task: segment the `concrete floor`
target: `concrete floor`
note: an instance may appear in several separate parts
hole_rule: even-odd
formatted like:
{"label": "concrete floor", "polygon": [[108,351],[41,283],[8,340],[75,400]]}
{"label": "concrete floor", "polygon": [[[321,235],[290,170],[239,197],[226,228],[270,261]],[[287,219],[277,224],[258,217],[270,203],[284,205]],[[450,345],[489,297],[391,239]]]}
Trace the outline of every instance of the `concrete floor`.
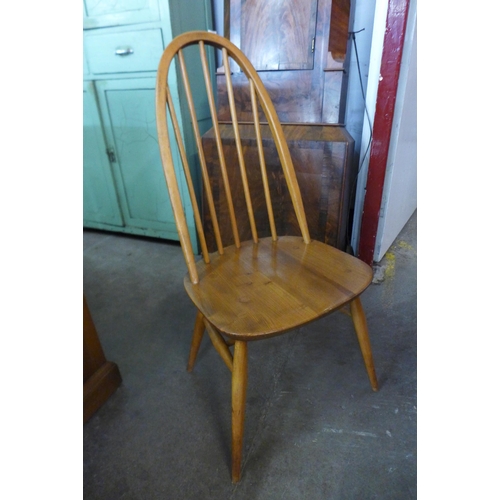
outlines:
{"label": "concrete floor", "polygon": [[415,213],[378,267],[377,279],[362,296],[367,317],[380,389],[377,394],[371,390],[349,316],[339,312],[289,334],[250,345],[243,474],[240,484],[232,485],[230,474],[230,373],[206,337],[203,341],[194,371],[189,375],[186,368],[195,311],[182,287],[186,268],[178,244],[84,230],[84,292],[107,358],[118,364],[124,383],[83,428],[84,499],[302,499],[417,499],[416,462],[416,361],[417,327],[416,321],[417,217]]}

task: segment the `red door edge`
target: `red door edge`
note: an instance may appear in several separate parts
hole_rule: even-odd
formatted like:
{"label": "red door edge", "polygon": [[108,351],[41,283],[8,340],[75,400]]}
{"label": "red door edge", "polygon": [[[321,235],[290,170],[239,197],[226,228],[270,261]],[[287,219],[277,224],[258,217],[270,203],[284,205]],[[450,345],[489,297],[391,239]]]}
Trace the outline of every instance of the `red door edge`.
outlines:
{"label": "red door edge", "polygon": [[383,193],[384,184],[394,113],[408,15],[409,5],[410,0],[389,0],[380,71],[380,82],[378,87],[373,127],[372,141],[361,224],[358,251],[358,257],[371,266],[372,265]]}

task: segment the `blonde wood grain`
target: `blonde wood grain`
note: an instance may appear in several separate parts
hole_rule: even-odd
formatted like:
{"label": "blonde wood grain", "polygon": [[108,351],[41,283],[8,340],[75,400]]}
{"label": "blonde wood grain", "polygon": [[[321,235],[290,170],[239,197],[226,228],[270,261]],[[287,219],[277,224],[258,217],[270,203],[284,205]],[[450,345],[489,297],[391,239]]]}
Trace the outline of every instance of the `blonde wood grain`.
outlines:
{"label": "blonde wood grain", "polygon": [[233,357],[230,351],[221,334],[205,319],[205,326],[214,347],[219,354],[230,371],[234,370],[233,369]]}
{"label": "blonde wood grain", "polygon": [[184,145],[172,97],[169,89],[167,87],[167,103],[171,118],[183,168],[193,209],[196,227],[200,242],[203,257],[206,263],[208,263],[209,259],[207,246],[199,209],[194,188]]}
{"label": "blonde wood grain", "polygon": [[272,238],[262,238],[258,245],[250,241],[242,243],[241,248],[226,247],[224,255],[211,254],[211,263],[207,267],[202,261],[198,265],[200,282],[194,286],[187,276],[184,281],[185,287],[191,299],[208,320],[226,336],[244,340],[252,340],[277,335],[312,321],[341,307],[355,298],[371,283],[372,269],[361,261],[331,246],[316,241],[306,244],[301,237],[285,236],[273,243]]}
{"label": "blonde wood grain", "polygon": [[207,194],[207,198],[215,235],[218,251],[221,255],[223,252],[223,246],[220,234],[220,231],[214,203],[205,157],[202,144],[201,135],[199,130],[195,107],[190,86],[189,79],[182,50],[179,50],[178,54],[178,58],[188,106],[191,118],[193,130],[197,147],[203,177]]}
{"label": "blonde wood grain", "polygon": [[254,242],[258,243],[258,238],[254,216],[252,205],[245,164],[238,125],[233,88],[231,80],[231,73],[229,67],[229,63],[227,49],[223,48],[222,52],[226,78],[229,103],[235,137],[235,141],[242,180],[245,197],[252,235]]}
{"label": "blonde wood grain", "polygon": [[241,477],[241,467],[242,459],[244,430],[245,408],[247,385],[247,364],[248,360],[247,351],[247,343],[242,341],[236,341],[234,349],[234,362],[232,376],[232,480],[234,484],[239,481]]}
{"label": "blonde wood grain", "polygon": [[204,318],[202,314],[198,311],[196,318],[191,345],[187,369],[190,373],[193,370],[196,359],[202,339],[204,334],[205,328]]}
{"label": "blonde wood grain", "polygon": [[365,365],[367,371],[371,386],[374,391],[378,391],[378,384],[375,371],[368,331],[366,319],[360,298],[358,297],[350,303],[352,317]]}
{"label": "blonde wood grain", "polygon": [[231,225],[235,246],[239,248],[240,242],[231,190],[227,173],[227,170],[220,132],[215,101],[212,88],[212,84],[206,55],[204,42],[200,40],[200,55],[209,105],[211,114],[213,128],[215,136],[222,177],[223,181],[226,198],[229,210],[229,214]]}
{"label": "blonde wood grain", "polygon": [[258,145],[258,153],[266,203],[272,238],[276,242],[277,236],[271,199],[264,155],[262,141],[259,118],[258,105],[255,93],[255,87],[253,81],[250,79],[250,90],[252,109],[255,128],[257,147]]}

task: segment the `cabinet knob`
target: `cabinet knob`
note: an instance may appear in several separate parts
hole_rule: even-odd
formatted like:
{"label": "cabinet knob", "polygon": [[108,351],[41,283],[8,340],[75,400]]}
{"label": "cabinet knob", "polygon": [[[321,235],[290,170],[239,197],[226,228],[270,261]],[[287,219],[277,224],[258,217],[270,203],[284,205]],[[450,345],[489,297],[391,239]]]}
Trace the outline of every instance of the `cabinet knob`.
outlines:
{"label": "cabinet knob", "polygon": [[134,53],[134,50],[130,47],[120,47],[115,50],[115,55],[120,56],[124,56],[129,55]]}

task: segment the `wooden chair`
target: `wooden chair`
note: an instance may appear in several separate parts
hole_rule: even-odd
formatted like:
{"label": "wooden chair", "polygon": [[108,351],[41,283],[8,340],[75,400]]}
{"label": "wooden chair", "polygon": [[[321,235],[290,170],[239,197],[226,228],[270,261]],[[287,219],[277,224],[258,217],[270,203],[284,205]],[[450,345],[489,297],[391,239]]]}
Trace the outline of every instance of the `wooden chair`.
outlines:
{"label": "wooden chair", "polygon": [[[247,377],[247,347],[249,342],[276,336],[297,328],[350,304],[351,315],[372,389],[378,389],[365,317],[359,297],[372,281],[372,269],[362,261],[333,247],[310,239],[299,187],[283,132],[272,103],[258,75],[245,55],[227,39],[208,32],[189,32],[175,38],[165,50],[160,61],[157,77],[156,111],[160,152],[181,244],[188,270],[184,283],[186,291],[198,310],[187,368],[192,370],[205,331],[232,374],[232,481],[240,481]],[[225,247],[221,240],[209,176],[190,87],[183,49],[190,45],[198,45],[217,145],[225,192],[235,243]],[[236,145],[253,240],[240,242],[223,150],[206,52],[206,44],[221,49]],[[229,56],[248,77],[260,164],[247,166],[261,171],[272,236],[258,239],[247,179],[244,154],[239,135]],[[205,190],[218,249],[212,253],[208,253],[200,212],[171,92],[168,83],[168,71],[175,56],[183,82],[197,146]],[[273,136],[302,236],[280,236],[276,233],[259,123],[259,104],[265,116]],[[185,178],[193,209],[202,258],[196,259],[188,230],[172,156],[175,144],[181,159]],[[175,137],[175,141],[169,140],[169,123]]]}

